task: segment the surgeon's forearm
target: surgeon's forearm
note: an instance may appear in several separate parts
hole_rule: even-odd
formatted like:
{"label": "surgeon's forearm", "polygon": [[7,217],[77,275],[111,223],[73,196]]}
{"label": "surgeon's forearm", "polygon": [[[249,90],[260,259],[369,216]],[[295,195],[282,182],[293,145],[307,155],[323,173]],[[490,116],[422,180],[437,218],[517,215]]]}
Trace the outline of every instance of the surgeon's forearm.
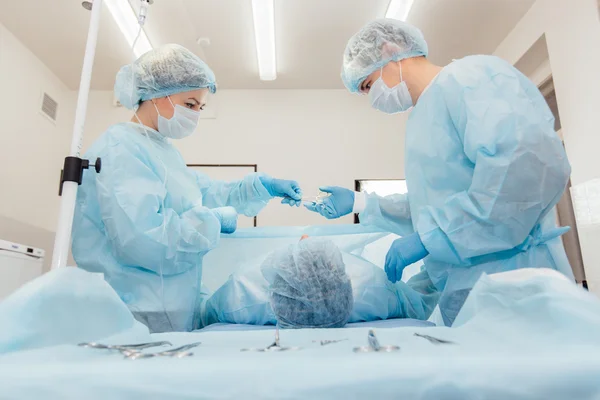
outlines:
{"label": "surgeon's forearm", "polygon": [[242,180],[229,182],[213,180],[208,188],[203,191],[203,201],[204,205],[211,208],[227,206],[233,207],[240,213],[250,217],[256,216],[267,204],[271,197],[267,190],[261,182],[259,178],[260,174],[254,173],[245,176]]}
{"label": "surgeon's forearm", "polygon": [[369,194],[364,192],[355,194],[355,212],[360,212],[360,223],[367,225],[373,225],[390,232],[403,236],[410,234],[414,232],[409,203],[407,194],[396,194],[383,197],[373,194]]}

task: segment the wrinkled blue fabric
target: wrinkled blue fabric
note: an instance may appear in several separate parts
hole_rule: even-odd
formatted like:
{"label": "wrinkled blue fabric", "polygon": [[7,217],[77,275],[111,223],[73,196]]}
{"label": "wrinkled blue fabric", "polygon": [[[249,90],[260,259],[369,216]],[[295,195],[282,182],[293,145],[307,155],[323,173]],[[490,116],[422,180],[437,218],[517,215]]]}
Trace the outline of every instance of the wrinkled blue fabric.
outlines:
{"label": "wrinkled blue fabric", "polygon": [[483,274],[472,289],[469,296],[455,321],[453,328],[464,331],[468,330],[470,326],[477,326],[482,332],[487,330],[491,337],[502,334],[496,326],[510,320],[514,327],[532,325],[545,334],[536,337],[537,345],[550,351],[549,343],[564,343],[573,344],[573,328],[578,325],[577,333],[578,341],[600,344],[600,312],[600,301],[597,296],[579,287],[575,283],[556,271],[544,268],[526,268],[524,269],[489,275]]}
{"label": "wrinkled blue fabric", "polygon": [[219,220],[221,228],[221,233],[227,234],[231,234],[235,232],[237,228],[237,222],[238,216],[236,210],[232,207],[220,207],[212,209],[212,210],[215,215]]}
{"label": "wrinkled blue fabric", "polygon": [[218,244],[221,227],[211,208],[230,206],[248,216],[254,216],[265,206],[271,197],[260,181],[260,174],[249,174],[242,181],[226,182],[213,180],[188,168],[179,152],[158,132],[133,123],[122,123],[110,127],[91,147],[84,157],[91,159],[102,158],[103,164],[101,173],[86,173],[79,189],[73,227],[73,255],[78,266],[92,272],[101,272],[138,319],[148,325],[152,332],[169,331],[188,331],[196,326],[201,295],[202,260],[204,255]]}
{"label": "wrinkled blue fabric", "polygon": [[127,64],[120,69],[115,79],[114,91],[121,104],[128,109],[137,110],[140,102],[156,98],[165,97],[174,94],[206,88],[212,93],[216,93],[216,79],[213,72],[204,61],[187,49],[179,45],[173,44],[167,44],[152,50],[142,55],[132,64]]}
{"label": "wrinkled blue fabric", "polygon": [[56,345],[96,341],[125,334],[129,340],[149,341],[150,336],[147,328],[135,320],[113,289],[104,281],[101,274],[92,274],[77,268],[61,268],[47,273],[21,287],[0,303],[0,346],[0,354]]}
{"label": "wrinkled blue fabric", "polygon": [[554,119],[543,97],[533,83],[505,61],[491,56],[472,56],[454,62],[444,68],[420,97],[408,120],[406,131],[405,166],[408,195],[397,195],[384,198],[368,194],[366,209],[360,216],[362,223],[373,224],[401,235],[417,232],[430,255],[425,260],[425,269],[436,290],[441,292],[440,309],[446,325],[451,324],[470,290],[482,273],[493,273],[528,267],[548,267],[559,271],[572,279],[572,272],[559,237],[565,231],[556,227],[553,209],[563,193],[571,171],[562,143],[554,130]]}

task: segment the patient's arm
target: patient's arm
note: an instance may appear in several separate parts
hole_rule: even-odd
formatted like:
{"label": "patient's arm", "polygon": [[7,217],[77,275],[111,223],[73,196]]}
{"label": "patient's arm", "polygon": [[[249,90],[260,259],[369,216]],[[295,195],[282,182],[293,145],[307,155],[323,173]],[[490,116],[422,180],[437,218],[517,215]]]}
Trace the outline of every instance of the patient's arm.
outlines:
{"label": "patient's arm", "polygon": [[358,322],[398,318],[410,318],[422,320],[427,320],[436,305],[439,296],[425,271],[417,274],[406,283],[401,281],[394,284],[389,281],[383,269],[359,257],[344,253],[344,259],[346,266],[346,271],[350,277],[353,286],[354,306],[349,322]]}
{"label": "patient's arm", "polygon": [[410,278],[407,283],[400,281],[395,284],[399,304],[401,305],[401,317],[408,318],[412,318],[422,320],[427,320],[430,316],[438,302],[440,294],[431,281],[426,271],[423,268],[419,273]]}

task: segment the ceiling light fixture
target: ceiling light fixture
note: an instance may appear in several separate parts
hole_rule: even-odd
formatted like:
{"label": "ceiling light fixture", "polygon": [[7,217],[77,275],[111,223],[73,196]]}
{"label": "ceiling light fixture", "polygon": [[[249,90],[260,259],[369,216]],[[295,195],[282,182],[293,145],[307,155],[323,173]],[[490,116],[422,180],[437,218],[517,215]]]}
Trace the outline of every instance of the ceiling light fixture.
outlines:
{"label": "ceiling light fixture", "polygon": [[391,0],[388,7],[385,17],[388,18],[397,19],[402,21],[406,21],[414,1],[415,0]]}
{"label": "ceiling light fixture", "polygon": [[[130,4],[128,0],[103,0],[130,47],[133,46],[135,40],[138,34],[140,27],[137,16]],[[152,50],[152,46],[149,41],[148,38],[143,29],[142,30],[133,50],[136,57],[139,57],[148,51]]]}
{"label": "ceiling light fixture", "polygon": [[274,7],[273,0],[252,0],[252,4],[254,25],[256,46],[260,79],[266,81],[275,80],[277,76],[276,63],[275,40],[274,17]]}

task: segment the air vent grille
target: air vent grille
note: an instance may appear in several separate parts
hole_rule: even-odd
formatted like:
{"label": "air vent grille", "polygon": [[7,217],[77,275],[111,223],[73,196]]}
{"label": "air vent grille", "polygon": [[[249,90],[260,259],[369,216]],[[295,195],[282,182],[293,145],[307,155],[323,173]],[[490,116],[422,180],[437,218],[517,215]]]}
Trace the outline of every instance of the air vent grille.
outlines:
{"label": "air vent grille", "polygon": [[58,109],[58,102],[46,93],[44,93],[41,108],[41,112],[52,121],[56,122]]}

